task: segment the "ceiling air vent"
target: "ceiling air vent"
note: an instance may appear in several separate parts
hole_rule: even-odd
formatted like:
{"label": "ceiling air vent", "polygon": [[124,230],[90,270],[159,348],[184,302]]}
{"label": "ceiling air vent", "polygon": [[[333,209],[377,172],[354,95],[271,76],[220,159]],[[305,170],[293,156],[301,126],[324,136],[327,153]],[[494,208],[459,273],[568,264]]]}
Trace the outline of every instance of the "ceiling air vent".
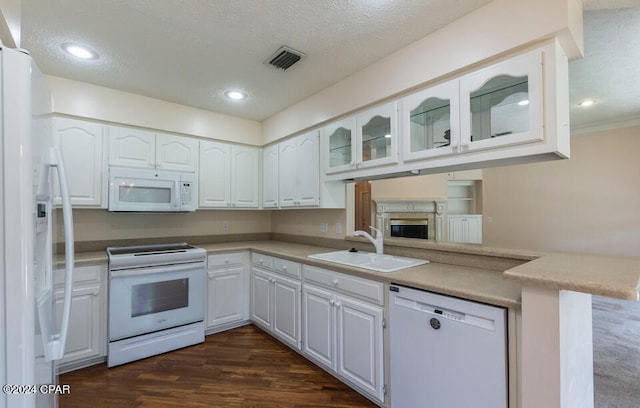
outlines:
{"label": "ceiling air vent", "polygon": [[270,57],[263,63],[273,66],[281,70],[286,70],[302,59],[306,55],[301,52],[286,46],[282,46]]}

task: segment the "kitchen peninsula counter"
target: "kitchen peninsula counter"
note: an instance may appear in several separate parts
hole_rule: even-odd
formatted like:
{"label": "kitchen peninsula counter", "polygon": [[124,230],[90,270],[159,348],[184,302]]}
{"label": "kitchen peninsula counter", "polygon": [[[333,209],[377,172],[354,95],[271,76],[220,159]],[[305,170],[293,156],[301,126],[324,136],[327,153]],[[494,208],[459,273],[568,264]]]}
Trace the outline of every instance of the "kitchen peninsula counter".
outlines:
{"label": "kitchen peninsula counter", "polygon": [[[335,251],[335,247],[311,245],[277,240],[246,240],[234,242],[194,244],[205,249],[209,254],[248,250],[383,282],[398,284],[510,308],[519,308],[521,301],[521,286],[525,284],[586,293],[626,300],[640,300],[640,258],[605,256],[574,253],[557,253],[539,254],[537,258],[532,255],[529,260],[519,252],[513,253],[523,261],[520,265],[512,266],[503,272],[487,267],[463,266],[440,262],[435,262],[395,272],[385,273],[308,258],[312,254]],[[76,266],[109,262],[105,251],[77,251],[76,256]],[[476,256],[510,256],[510,251],[473,247],[465,254],[463,246],[459,246],[462,253],[471,257]],[[406,248],[400,256],[416,256],[423,248]],[[57,265],[63,265],[63,257],[59,255]]]}

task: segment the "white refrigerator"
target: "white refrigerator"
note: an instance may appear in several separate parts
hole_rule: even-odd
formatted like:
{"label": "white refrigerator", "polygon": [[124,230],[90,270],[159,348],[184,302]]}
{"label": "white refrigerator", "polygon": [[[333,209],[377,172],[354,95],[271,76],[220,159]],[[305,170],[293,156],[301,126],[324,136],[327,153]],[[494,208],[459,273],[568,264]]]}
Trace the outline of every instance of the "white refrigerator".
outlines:
{"label": "white refrigerator", "polygon": [[[0,297],[0,384],[4,387],[0,397],[0,408],[57,407],[57,388],[51,386],[57,385],[56,362],[63,356],[70,313],[73,266],[73,233],[71,211],[64,172],[58,150],[52,146],[51,117],[52,105],[49,91],[43,78],[31,57],[22,51],[6,48],[0,43]],[[53,294],[53,258],[55,254],[53,236],[65,236],[65,268],[64,299],[62,309],[56,312]],[[56,223],[54,219],[58,210],[52,206],[52,184],[55,177],[61,199],[64,234],[53,233]]]}

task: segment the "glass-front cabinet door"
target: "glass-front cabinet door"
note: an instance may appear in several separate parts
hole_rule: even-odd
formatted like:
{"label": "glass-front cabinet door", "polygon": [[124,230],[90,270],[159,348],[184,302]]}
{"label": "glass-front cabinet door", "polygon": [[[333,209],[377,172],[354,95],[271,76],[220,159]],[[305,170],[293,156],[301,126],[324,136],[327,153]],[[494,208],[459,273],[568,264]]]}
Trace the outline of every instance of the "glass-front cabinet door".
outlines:
{"label": "glass-front cabinet door", "polygon": [[450,81],[410,95],[402,99],[400,113],[403,141],[403,157],[404,161],[418,160],[436,156],[448,155],[457,152],[459,144],[459,92],[458,81]]}
{"label": "glass-front cabinet door", "polygon": [[535,52],[497,64],[461,78],[460,83],[460,107],[461,139],[462,150],[488,149],[498,147],[540,141],[544,139],[544,133],[542,111],[543,101],[542,78],[542,53]]}
{"label": "glass-front cabinet door", "polygon": [[398,153],[397,145],[398,141],[397,122],[397,103],[394,101],[363,112],[356,116],[357,130],[357,168],[368,167],[398,162]]}
{"label": "glass-front cabinet door", "polygon": [[356,131],[355,117],[350,117],[343,120],[325,126],[322,133],[325,156],[324,161],[325,173],[328,174],[355,169],[356,151],[355,135]]}

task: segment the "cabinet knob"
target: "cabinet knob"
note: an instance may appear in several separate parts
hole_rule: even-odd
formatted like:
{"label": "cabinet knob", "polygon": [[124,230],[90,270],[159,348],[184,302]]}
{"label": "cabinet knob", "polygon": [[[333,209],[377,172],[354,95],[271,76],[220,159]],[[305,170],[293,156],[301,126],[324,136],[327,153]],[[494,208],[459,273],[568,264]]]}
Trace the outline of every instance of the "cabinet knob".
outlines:
{"label": "cabinet knob", "polygon": [[229,258],[226,258],[225,261],[225,263],[229,263],[230,262]]}
{"label": "cabinet knob", "polygon": [[338,279],[333,279],[332,281],[333,285],[337,286],[339,283]]}
{"label": "cabinet knob", "polygon": [[287,266],[285,264],[284,266],[283,264],[282,269],[286,271],[287,270]]}
{"label": "cabinet knob", "polygon": [[259,264],[263,264],[264,260],[263,259],[259,259],[258,262]]}
{"label": "cabinet knob", "polygon": [[335,306],[335,302],[333,299],[329,301],[330,306],[333,306],[331,307]]}

